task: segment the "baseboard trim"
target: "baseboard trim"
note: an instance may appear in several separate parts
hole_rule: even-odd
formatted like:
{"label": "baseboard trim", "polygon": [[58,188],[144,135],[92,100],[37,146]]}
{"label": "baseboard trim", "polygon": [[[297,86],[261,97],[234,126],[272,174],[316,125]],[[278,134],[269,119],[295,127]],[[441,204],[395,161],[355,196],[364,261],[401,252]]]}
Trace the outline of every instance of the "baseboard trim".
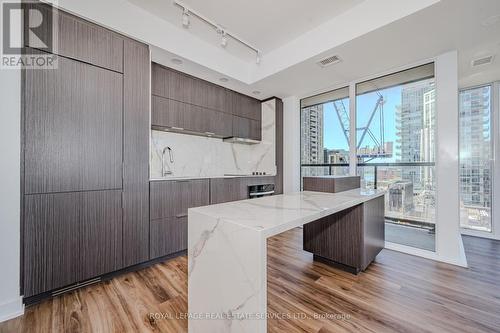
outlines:
{"label": "baseboard trim", "polygon": [[82,281],[77,282],[60,288],[48,291],[35,295],[23,298],[23,301],[26,306],[37,304],[45,300],[86,286],[95,283],[107,281],[117,276],[149,267],[155,264],[169,260],[179,256],[188,254],[186,249],[172,254],[161,257],[155,258],[145,262],[131,266],[123,268],[119,270],[98,276]]}
{"label": "baseboard trim", "polygon": [[[465,256],[458,258],[449,258],[438,255],[438,253],[432,251],[420,249],[412,247],[390,242],[386,241],[385,244],[385,249],[401,252],[407,254],[424,258],[449,264],[466,268],[468,267],[467,262]],[[461,247],[461,253],[464,253],[463,248],[463,244],[460,239]]]}
{"label": "baseboard trim", "polygon": [[15,299],[2,304],[0,304],[0,322],[2,322],[15,318],[24,314],[24,305],[22,301],[22,297],[19,297]]}

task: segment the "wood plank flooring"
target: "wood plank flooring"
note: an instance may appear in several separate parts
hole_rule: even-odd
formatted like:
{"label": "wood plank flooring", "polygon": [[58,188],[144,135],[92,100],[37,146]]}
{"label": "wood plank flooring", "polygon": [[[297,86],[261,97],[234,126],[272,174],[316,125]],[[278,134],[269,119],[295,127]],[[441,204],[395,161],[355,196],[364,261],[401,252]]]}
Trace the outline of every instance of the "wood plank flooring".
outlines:
{"label": "wood plank flooring", "polygon": [[[312,255],[302,250],[302,229],[295,229],[270,239],[268,243],[269,254],[268,273],[269,332],[315,332],[319,333],[348,332],[500,332],[500,242],[470,237],[463,237],[470,269],[460,268],[384,249],[374,263],[363,273],[356,276],[312,261]],[[187,312],[187,258],[183,256],[133,273],[128,274],[57,297],[27,308],[24,316],[0,324],[0,332],[187,332],[187,322],[181,315]]]}

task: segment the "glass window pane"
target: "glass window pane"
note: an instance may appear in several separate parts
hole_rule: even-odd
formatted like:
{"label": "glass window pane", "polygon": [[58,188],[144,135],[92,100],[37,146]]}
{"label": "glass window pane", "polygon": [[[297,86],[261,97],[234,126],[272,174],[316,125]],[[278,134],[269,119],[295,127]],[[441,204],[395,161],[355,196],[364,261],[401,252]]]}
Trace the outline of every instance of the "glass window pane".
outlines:
{"label": "glass window pane", "polygon": [[492,156],[491,85],[460,91],[459,114],[460,152],[460,222],[462,227],[482,231],[491,232],[492,174]]}
{"label": "glass window pane", "polygon": [[[420,79],[415,75],[408,75],[404,72],[398,72],[396,81],[381,85],[382,79],[376,79],[371,82],[363,82],[356,96],[356,130],[358,174],[361,176],[362,186],[366,188],[386,189],[386,241],[428,250],[435,251],[435,193],[436,189],[435,174],[435,79],[424,74]],[[383,88],[375,89],[366,89],[370,86]],[[415,70],[411,69],[407,72],[415,74]]]}
{"label": "glass window pane", "polygon": [[[310,106],[302,107],[301,112],[301,173],[302,177],[307,176],[332,175],[347,175],[349,172],[348,162],[349,164],[349,98],[344,94],[349,92],[345,89],[341,89],[340,92],[345,92],[341,95],[345,97]],[[340,95],[333,92],[327,95],[337,97]]]}

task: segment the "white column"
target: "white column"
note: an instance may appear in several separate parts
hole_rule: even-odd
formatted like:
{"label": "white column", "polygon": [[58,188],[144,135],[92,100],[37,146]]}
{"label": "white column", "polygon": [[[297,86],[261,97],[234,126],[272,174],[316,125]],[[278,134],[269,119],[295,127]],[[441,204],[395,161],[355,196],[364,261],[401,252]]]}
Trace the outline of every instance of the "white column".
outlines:
{"label": "white column", "polygon": [[0,280],[0,322],[22,314],[24,309],[20,295],[20,195],[20,145],[21,75],[19,69],[0,69],[0,92],[1,110],[0,133],[0,150],[2,154],[2,161],[0,165],[1,184],[0,189],[0,266],[2,270]]}
{"label": "white column", "polygon": [[437,56],[435,64],[436,90],[436,140],[437,144],[436,155],[437,202],[436,227],[436,254],[439,260],[462,266],[467,266],[460,230],[459,219],[459,163],[458,156],[459,152],[458,139],[458,63],[457,50]]}
{"label": "white column", "polygon": [[283,125],[284,129],[283,152],[283,169],[284,193],[296,192],[300,190],[300,142],[301,138],[300,119],[300,102],[296,95],[283,99]]}
{"label": "white column", "polygon": [[349,88],[349,98],[350,102],[349,107],[350,122],[349,151],[349,174],[352,176],[356,176],[357,172],[357,160],[356,137],[357,133],[356,128],[356,83],[350,83]]}

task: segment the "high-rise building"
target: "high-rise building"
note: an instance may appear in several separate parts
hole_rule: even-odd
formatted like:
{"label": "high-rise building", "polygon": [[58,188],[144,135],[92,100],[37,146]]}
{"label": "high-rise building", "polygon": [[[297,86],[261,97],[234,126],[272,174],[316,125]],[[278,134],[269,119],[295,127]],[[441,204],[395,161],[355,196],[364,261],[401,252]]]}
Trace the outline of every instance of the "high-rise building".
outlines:
{"label": "high-rise building", "polygon": [[[421,132],[420,155],[422,161],[430,162],[435,160],[435,88],[423,94],[423,101],[424,105],[423,112],[423,119]],[[429,191],[435,191],[434,167],[421,167],[421,177],[423,188]]]}
{"label": "high-rise building", "polygon": [[[319,104],[311,107],[303,108],[301,116],[302,128],[301,137],[302,143],[302,154],[301,158],[302,164],[324,164],[324,151],[323,122],[324,118],[323,111],[323,105]],[[325,168],[317,167],[312,167],[308,168],[303,168],[303,176],[325,175]]]}
{"label": "high-rise building", "polygon": [[[330,164],[349,164],[349,151],[342,149],[324,149],[324,159],[325,163]],[[349,167],[343,166],[332,166],[331,171],[328,173],[334,175],[347,175],[349,172]]]}
{"label": "high-rise building", "polygon": [[480,89],[473,89],[462,92],[460,96],[460,124],[461,128],[460,133],[460,173],[461,199],[464,206],[470,206],[491,207],[491,195],[490,191],[491,187],[491,159],[490,116],[490,96],[489,87],[485,87]]}
{"label": "high-rise building", "polygon": [[[398,154],[399,161],[404,162],[413,162],[432,161],[435,159],[430,155],[434,154],[434,130],[435,116],[434,80],[430,79],[404,85],[401,91],[401,105],[397,109],[396,125],[398,130],[398,134],[397,145],[399,149]],[[423,179],[425,176],[422,172],[421,167],[404,167],[402,171],[402,180],[413,183],[413,189],[418,192],[424,189]]]}

